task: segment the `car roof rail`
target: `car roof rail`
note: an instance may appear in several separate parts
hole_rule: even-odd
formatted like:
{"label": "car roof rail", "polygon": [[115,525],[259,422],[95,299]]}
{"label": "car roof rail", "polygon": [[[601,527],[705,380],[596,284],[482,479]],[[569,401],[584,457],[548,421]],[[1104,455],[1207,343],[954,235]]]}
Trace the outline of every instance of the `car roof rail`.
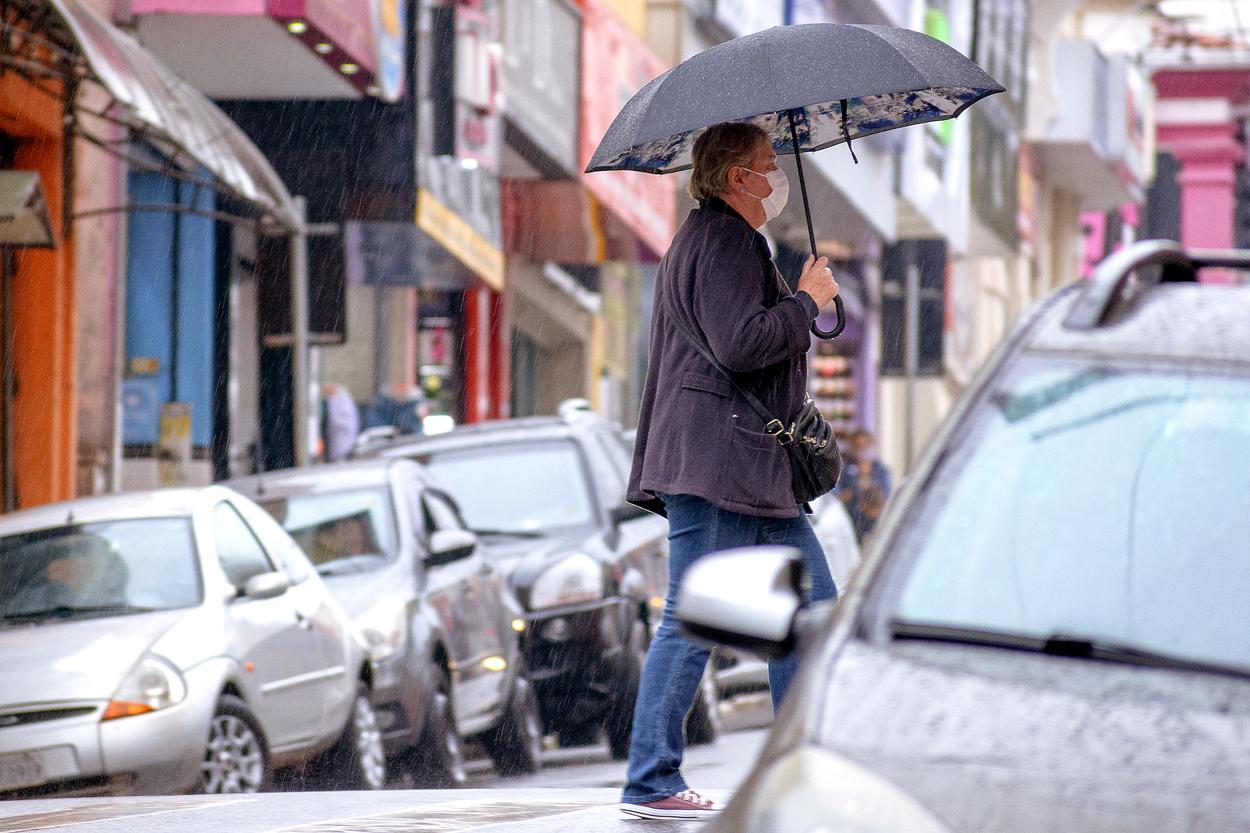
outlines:
{"label": "car roof rail", "polygon": [[[1132,244],[1109,256],[1097,267],[1064,321],[1064,326],[1070,329],[1085,330],[1094,329],[1107,323],[1115,309],[1142,291],[1160,283],[1173,282],[1196,282],[1198,270],[1211,267],[1250,269],[1250,250],[1185,249],[1179,242],[1168,240],[1146,240]],[[1158,270],[1140,276],[1138,270],[1148,266],[1160,266]]]}

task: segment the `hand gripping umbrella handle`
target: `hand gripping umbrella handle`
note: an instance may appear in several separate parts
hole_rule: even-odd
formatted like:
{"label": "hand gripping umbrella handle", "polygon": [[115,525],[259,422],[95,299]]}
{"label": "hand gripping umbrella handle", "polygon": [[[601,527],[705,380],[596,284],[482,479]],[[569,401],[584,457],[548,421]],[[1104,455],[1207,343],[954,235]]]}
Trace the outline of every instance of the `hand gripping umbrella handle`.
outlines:
{"label": "hand gripping umbrella handle", "polygon": [[813,320],[811,327],[811,332],[819,338],[828,340],[837,337],[843,330],[846,324],[843,301],[840,296],[835,296],[834,300],[837,318],[837,322],[832,330],[826,331],[822,330]]}

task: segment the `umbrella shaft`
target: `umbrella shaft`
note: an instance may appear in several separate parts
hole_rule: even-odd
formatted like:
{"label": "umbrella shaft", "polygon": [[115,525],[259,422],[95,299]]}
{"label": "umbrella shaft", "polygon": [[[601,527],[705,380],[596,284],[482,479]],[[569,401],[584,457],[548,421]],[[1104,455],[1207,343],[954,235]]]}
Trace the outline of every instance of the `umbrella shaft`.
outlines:
{"label": "umbrella shaft", "polygon": [[803,204],[812,255],[817,257],[816,242],[807,191],[796,126],[794,111],[790,109],[788,116],[793,148]]}

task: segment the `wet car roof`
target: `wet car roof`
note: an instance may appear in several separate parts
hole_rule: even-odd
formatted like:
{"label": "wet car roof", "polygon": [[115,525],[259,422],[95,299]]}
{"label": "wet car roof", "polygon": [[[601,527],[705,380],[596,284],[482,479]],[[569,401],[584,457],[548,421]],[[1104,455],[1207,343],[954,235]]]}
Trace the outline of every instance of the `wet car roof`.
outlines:
{"label": "wet car roof", "polygon": [[404,460],[383,458],[352,461],[273,471],[227,481],[224,485],[231,487],[254,499],[263,500],[268,497],[379,486],[386,484],[391,467],[404,464]]}
{"label": "wet car roof", "polygon": [[4,535],[77,523],[89,523],[109,520],[189,516],[200,506],[215,495],[219,498],[225,497],[230,493],[218,486],[198,488],[167,489],[129,492],[111,495],[79,498],[74,500],[45,505],[8,514],[0,518],[0,535]]}
{"label": "wet car roof", "polygon": [[557,417],[532,417],[523,419],[493,421],[459,427],[449,433],[401,441],[379,448],[377,452],[382,457],[404,456],[442,450],[469,448],[475,446],[487,444],[503,444],[530,441],[537,439],[560,439],[569,437],[577,427],[577,420],[570,421]]}
{"label": "wet car roof", "polygon": [[1184,283],[1168,283],[1153,287],[1132,300],[1113,322],[1089,329],[1070,329],[1063,323],[1080,294],[1079,285],[1064,293],[1057,303],[1043,313],[1039,328],[1025,346],[1028,350],[1059,351],[1087,355],[1136,356],[1148,359],[1166,359],[1197,363],[1230,363],[1250,365],[1250,286],[1238,286]]}

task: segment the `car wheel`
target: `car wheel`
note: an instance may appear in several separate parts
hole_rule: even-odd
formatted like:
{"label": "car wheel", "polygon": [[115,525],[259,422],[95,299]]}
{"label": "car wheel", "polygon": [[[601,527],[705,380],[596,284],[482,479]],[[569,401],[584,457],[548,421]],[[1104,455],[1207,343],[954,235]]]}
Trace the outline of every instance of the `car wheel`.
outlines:
{"label": "car wheel", "polygon": [[713,743],[719,734],[721,726],[719,711],[720,699],[712,670],[709,668],[705,673],[693,706],[686,720],[686,737],[688,745],[703,745]]}
{"label": "car wheel", "polygon": [[370,689],[362,683],[357,689],[349,719],[340,737],[333,747],[327,751],[317,770],[319,785],[329,789],[378,790],[385,788],[387,779],[386,764],[381,731],[372,703]]}
{"label": "car wheel", "polygon": [[644,623],[636,620],[632,626],[616,690],[617,694],[612,703],[605,723],[611,756],[615,761],[628,759],[632,730],[635,704],[639,690],[645,653],[646,636]]}
{"label": "car wheel", "polygon": [[219,700],[211,721],[197,791],[210,794],[227,793],[256,793],[268,787],[271,773],[268,750],[259,723],[244,701],[231,695],[223,695]]}
{"label": "car wheel", "polygon": [[450,683],[446,673],[440,669],[438,673],[438,686],[433,696],[426,729],[419,744],[412,752],[410,760],[412,778],[418,787],[431,788],[452,788],[462,786],[468,778],[464,761],[463,742],[456,727],[452,705]]}
{"label": "car wheel", "polygon": [[541,766],[543,735],[542,720],[538,702],[531,683],[523,674],[517,673],[509,703],[498,728],[485,737],[485,745],[497,771],[504,776],[522,775],[537,772]]}

